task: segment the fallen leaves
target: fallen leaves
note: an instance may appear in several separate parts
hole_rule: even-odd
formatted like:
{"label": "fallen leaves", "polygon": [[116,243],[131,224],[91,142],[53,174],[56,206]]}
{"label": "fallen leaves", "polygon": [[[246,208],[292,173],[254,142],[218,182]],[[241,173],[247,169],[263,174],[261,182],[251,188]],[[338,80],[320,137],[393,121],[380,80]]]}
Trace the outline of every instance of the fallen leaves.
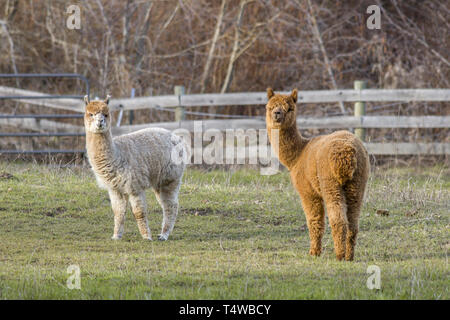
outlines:
{"label": "fallen leaves", "polygon": [[405,216],[410,217],[417,215],[417,213],[420,211],[416,208],[413,208],[415,209],[409,211],[405,213]]}
{"label": "fallen leaves", "polygon": [[390,213],[389,210],[385,209],[377,209],[376,212],[377,215],[382,216],[389,216]]}
{"label": "fallen leaves", "polygon": [[3,172],[0,172],[0,180],[4,180],[17,179],[16,177],[9,173],[5,171],[1,171]]}

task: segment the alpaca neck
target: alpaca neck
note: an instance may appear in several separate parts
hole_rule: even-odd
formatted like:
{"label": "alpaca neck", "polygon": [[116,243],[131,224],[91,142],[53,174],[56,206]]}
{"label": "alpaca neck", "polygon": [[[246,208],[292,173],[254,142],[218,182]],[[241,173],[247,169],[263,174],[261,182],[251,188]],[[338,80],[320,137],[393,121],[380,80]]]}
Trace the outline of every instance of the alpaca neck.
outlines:
{"label": "alpaca neck", "polygon": [[276,142],[272,140],[276,138],[276,133],[271,130],[278,130],[279,143],[278,144],[278,157],[281,163],[285,166],[290,170],[294,164],[295,164],[303,149],[309,140],[301,136],[301,135],[296,126],[296,125],[285,128],[275,129],[268,126],[268,132],[271,143],[275,148]]}
{"label": "alpaca neck", "polygon": [[111,132],[109,130],[103,133],[96,133],[86,132],[86,144],[88,156],[91,164],[95,169],[100,170],[106,166],[109,166],[113,163],[115,150],[114,145],[112,138]]}

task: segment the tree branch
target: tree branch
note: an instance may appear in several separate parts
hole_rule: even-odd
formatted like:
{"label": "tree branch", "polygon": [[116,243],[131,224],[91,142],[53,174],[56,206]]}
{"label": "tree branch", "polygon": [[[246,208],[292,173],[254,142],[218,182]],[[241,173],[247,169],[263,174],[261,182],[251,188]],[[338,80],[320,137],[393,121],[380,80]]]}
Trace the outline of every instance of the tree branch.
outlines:
{"label": "tree branch", "polygon": [[[312,5],[310,0],[308,0],[308,8],[309,6],[308,15],[309,19],[311,23],[312,30],[315,36],[318,43],[323,56],[324,62],[332,84],[333,89],[336,90],[338,89],[332,68],[328,57],[318,25],[314,14]],[[339,102],[339,106],[343,114],[347,114],[346,113],[343,102]]]}

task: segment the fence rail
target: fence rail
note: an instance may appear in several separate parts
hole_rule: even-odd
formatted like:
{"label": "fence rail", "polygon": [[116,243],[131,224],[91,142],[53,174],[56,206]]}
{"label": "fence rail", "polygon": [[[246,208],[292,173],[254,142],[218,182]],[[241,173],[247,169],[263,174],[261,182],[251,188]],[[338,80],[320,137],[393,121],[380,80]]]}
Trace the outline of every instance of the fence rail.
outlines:
{"label": "fence rail", "polygon": [[[300,129],[325,129],[360,128],[448,128],[450,125],[450,116],[414,116],[416,117],[401,116],[397,117],[393,116],[363,116],[359,117],[345,116],[338,117],[318,118],[305,118],[301,117],[297,118],[297,124]],[[215,129],[221,130],[232,129],[263,129],[266,127],[265,120],[258,118],[250,118],[248,119],[216,120],[202,120],[202,130]],[[150,127],[160,127],[170,130],[174,130],[180,128],[193,132],[194,128],[194,121],[181,121],[177,122],[164,122],[122,126],[118,127],[113,127],[113,132],[115,135],[128,133]]]}
{"label": "fence rail", "polygon": [[[391,116],[364,116],[360,117],[342,116],[340,117],[318,118],[297,118],[297,124],[300,129],[331,129],[354,128],[448,128],[450,125],[450,116],[417,116],[413,117],[401,116],[397,117]],[[69,131],[77,133],[83,133],[85,128],[71,124],[47,120],[17,118],[19,119],[4,118],[0,114],[0,125],[5,125],[39,132],[52,130]],[[264,129],[266,126],[264,120],[259,118],[249,118],[247,119],[217,120],[202,120],[202,130],[215,129],[221,130],[232,129]],[[181,121],[177,122],[163,122],[132,125],[125,125],[118,127],[112,127],[113,134],[116,135],[124,134],[151,127],[158,127],[173,130],[180,128],[193,132],[194,128],[194,121]]]}
{"label": "fence rail", "polygon": [[[112,98],[110,104],[112,109],[134,110],[145,109],[160,107],[171,108],[178,107],[243,105],[265,105],[267,102],[266,92],[246,92],[244,93],[206,94],[174,95],[168,95],[130,98]],[[450,101],[450,89],[364,89],[360,90],[325,90],[299,91],[298,103],[318,103],[372,101],[376,102],[399,101],[407,102],[416,101]],[[84,108],[84,103],[78,99],[32,99],[26,100],[18,98],[17,96],[49,96],[45,94],[33,91],[19,89],[10,87],[0,86],[0,95],[9,95],[14,96],[14,100],[37,105],[60,109],[83,112]]]}
{"label": "fence rail", "polygon": [[[70,133],[66,132],[43,132],[41,131],[56,130],[62,128],[67,129],[67,125],[57,122],[45,120],[45,118],[61,119],[62,118],[79,118],[83,116],[79,114],[66,115],[58,114],[14,114],[4,115],[0,114],[0,124],[34,130],[38,129],[38,133],[18,132],[13,133],[9,132],[0,132],[0,137],[51,137],[84,136],[82,130]],[[12,100],[24,102],[31,101],[34,105],[39,101],[48,101],[40,105],[51,106],[58,108],[59,104],[65,101],[79,101],[85,95],[51,95],[38,92],[32,92],[20,89],[4,87],[4,91],[0,91],[0,101],[8,100]],[[85,76],[78,74],[61,73],[47,74],[19,74],[0,74],[0,79],[37,78],[42,78],[77,79],[83,81],[85,85],[85,94],[90,95],[90,85],[89,81]],[[14,149],[12,150],[0,150],[0,154],[10,154],[14,153],[29,154],[78,153],[78,150],[22,150]]]}

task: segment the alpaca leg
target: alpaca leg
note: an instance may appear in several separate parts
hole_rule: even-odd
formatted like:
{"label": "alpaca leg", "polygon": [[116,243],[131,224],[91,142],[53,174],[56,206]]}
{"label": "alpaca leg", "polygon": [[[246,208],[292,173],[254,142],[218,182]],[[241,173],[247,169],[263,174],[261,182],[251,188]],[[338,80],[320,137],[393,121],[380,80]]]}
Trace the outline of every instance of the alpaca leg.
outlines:
{"label": "alpaca leg", "polygon": [[349,215],[348,216],[348,227],[346,239],[346,246],[345,261],[352,261],[354,257],[354,249],[356,245],[356,242],[359,229],[359,219],[360,205],[353,205],[348,207],[347,211]]}
{"label": "alpaca leg", "polygon": [[310,249],[309,254],[313,256],[320,256],[322,248],[321,243],[323,234],[325,229],[324,210],[322,199],[318,197],[313,197],[315,198],[310,198],[306,201],[302,201],[303,206],[306,216],[309,233],[310,241]]}
{"label": "alpaca leg", "polygon": [[361,188],[358,188],[352,184],[348,184],[344,189],[346,196],[348,206],[347,211],[348,227],[346,241],[346,247],[345,260],[352,261],[354,257],[354,250],[356,243],[358,233],[359,229],[359,217],[362,204],[363,192],[361,192]]}
{"label": "alpaca leg", "polygon": [[130,202],[133,214],[134,214],[138,227],[140,233],[143,238],[148,240],[152,240],[150,230],[148,226],[147,213],[145,195],[143,191],[140,195],[130,195]]}
{"label": "alpaca leg", "polygon": [[157,200],[157,201],[162,208],[162,202],[161,200],[159,191],[158,191],[155,189],[153,189],[153,191]]}
{"label": "alpaca leg", "polygon": [[326,207],[333,238],[336,256],[338,260],[344,259],[345,253],[346,235],[348,226],[347,213],[347,207],[346,203],[345,198],[340,187],[333,189],[323,190],[325,203]]}
{"label": "alpaca leg", "polygon": [[163,210],[163,216],[162,229],[161,233],[158,237],[158,239],[163,241],[167,240],[174,227],[178,212],[178,193],[180,186],[180,182],[172,183],[172,184],[165,186],[160,190],[159,195],[159,200]]}
{"label": "alpaca leg", "polygon": [[127,198],[123,195],[117,192],[110,190],[109,193],[112,208],[114,215],[114,232],[112,238],[114,240],[118,240],[122,237],[124,229],[124,223],[127,206]]}

